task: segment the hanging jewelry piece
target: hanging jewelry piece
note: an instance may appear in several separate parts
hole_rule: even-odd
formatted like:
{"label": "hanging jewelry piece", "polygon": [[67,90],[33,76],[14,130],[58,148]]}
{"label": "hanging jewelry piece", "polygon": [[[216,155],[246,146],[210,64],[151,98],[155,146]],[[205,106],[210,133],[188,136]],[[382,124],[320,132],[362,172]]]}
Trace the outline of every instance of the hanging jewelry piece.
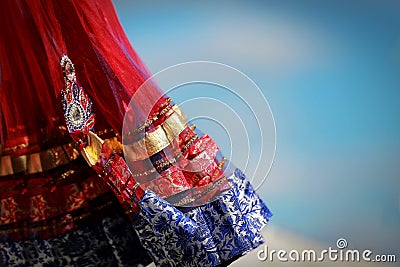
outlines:
{"label": "hanging jewelry piece", "polygon": [[95,121],[95,117],[91,100],[84,91],[82,87],[77,84],[75,70],[73,63],[66,55],[63,55],[60,63],[62,67],[64,77],[65,87],[61,91],[63,110],[68,129],[75,141],[78,141],[84,137],[87,136],[89,131],[93,131]]}
{"label": "hanging jewelry piece", "polygon": [[132,174],[124,159],[115,152],[120,149],[121,145],[115,138],[103,140],[94,132],[95,118],[92,101],[83,88],[78,85],[75,72],[74,65],[67,55],[63,55],[60,62],[64,76],[65,85],[61,92],[61,98],[64,115],[68,130],[72,138],[77,144],[82,155],[90,166],[104,179],[119,199],[121,203],[128,203],[134,210],[138,211],[137,203],[144,191],[134,179]]}

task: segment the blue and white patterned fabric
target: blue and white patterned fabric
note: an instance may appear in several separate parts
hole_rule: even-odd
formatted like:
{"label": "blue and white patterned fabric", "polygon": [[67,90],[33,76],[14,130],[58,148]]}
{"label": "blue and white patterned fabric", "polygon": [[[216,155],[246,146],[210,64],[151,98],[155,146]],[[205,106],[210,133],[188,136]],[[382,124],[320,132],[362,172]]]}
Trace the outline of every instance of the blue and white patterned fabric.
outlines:
{"label": "blue and white patterned fabric", "polygon": [[40,266],[53,267],[64,266],[73,267],[90,266],[142,266],[150,263],[147,253],[151,256],[157,266],[214,266],[223,265],[228,263],[263,243],[263,239],[260,233],[261,228],[266,225],[272,214],[256,193],[241,171],[237,169],[229,179],[232,188],[221,195],[217,200],[202,206],[194,208],[176,208],[148,189],[140,201],[141,210],[133,225],[146,252],[141,246],[128,220],[122,213],[117,211],[114,216],[105,218],[102,222],[61,236],[45,240],[31,240],[16,242],[1,240],[0,245],[0,266],[16,266],[21,267]]}
{"label": "blue and white patterned fabric", "polygon": [[225,264],[253,249],[263,243],[263,239],[260,233],[261,228],[266,225],[272,214],[256,193],[241,171],[237,168],[234,173],[229,179],[232,188],[221,195],[217,200],[202,206],[194,208],[176,208],[149,190],[147,190],[139,203],[141,210],[135,222],[134,226],[143,245],[150,255],[157,266],[216,266]]}
{"label": "blue and white patterned fabric", "polygon": [[106,267],[145,266],[151,263],[151,260],[141,245],[135,233],[129,220],[124,216],[123,211],[117,211],[115,215],[107,217],[100,222],[84,228],[76,230],[64,235],[48,239],[44,239],[28,240],[19,242],[5,241],[0,241],[0,267],[11,267]]}

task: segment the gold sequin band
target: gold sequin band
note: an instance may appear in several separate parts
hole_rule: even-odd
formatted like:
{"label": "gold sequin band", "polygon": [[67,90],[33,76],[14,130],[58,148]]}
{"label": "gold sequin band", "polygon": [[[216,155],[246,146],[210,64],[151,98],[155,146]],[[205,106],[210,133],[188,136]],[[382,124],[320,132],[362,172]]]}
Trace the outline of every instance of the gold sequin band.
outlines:
{"label": "gold sequin band", "polygon": [[73,160],[77,159],[80,155],[79,151],[75,149],[73,145],[71,143],[60,146],[57,146],[40,152],[31,154],[23,155],[15,157],[10,155],[0,157],[0,176],[4,176],[16,174],[20,173],[31,174],[47,171],[52,169],[66,164]]}
{"label": "gold sequin band", "polygon": [[124,144],[125,153],[128,154],[128,159],[134,161],[147,159],[149,157],[159,152],[166,147],[187,127],[186,118],[185,114],[181,110],[176,104],[171,108],[175,111],[167,119],[152,132],[146,132],[145,137],[136,142],[129,144]]}

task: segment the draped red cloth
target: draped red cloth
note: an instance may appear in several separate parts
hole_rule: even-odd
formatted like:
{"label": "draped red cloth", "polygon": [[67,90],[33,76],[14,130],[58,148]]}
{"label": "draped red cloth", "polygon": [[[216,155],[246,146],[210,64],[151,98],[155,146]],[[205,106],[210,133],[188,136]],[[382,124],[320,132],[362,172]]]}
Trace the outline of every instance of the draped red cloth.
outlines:
{"label": "draped red cloth", "polygon": [[[78,80],[93,100],[96,110],[97,129],[113,128],[117,132],[121,130],[124,113],[133,93],[150,75],[132,47],[121,26],[111,1],[107,0],[76,0],[54,1],[26,0],[28,1],[4,1],[0,10],[0,36],[2,43],[0,48],[1,82],[0,93],[2,154],[19,153],[38,151],[57,144],[65,129],[61,107],[58,100],[60,91],[63,86],[63,78],[58,59],[64,53],[68,54],[75,64]],[[156,88],[146,88],[153,97],[161,95]]]}
{"label": "draped red cloth", "polygon": [[[61,55],[66,54],[73,61],[78,82],[93,101],[96,115],[95,132],[103,138],[122,134],[123,124],[127,122],[132,128],[124,131],[132,131],[154,116],[159,115],[142,133],[128,138],[134,148],[145,134],[161,130],[161,123],[171,133],[170,145],[152,149],[154,153],[142,156],[138,151],[130,155],[136,157],[130,161],[135,179],[162,197],[169,197],[187,191],[175,198],[176,203],[183,203],[187,200],[195,206],[209,201],[227,188],[225,179],[212,185],[223,176],[222,167],[224,163],[216,157],[219,148],[206,136],[199,139],[179,113],[153,82],[144,83],[150,75],[125,34],[110,0],[8,0],[3,2],[0,11],[0,126],[0,235],[9,234],[14,240],[28,238],[31,232],[39,233],[42,239],[74,229],[84,217],[89,221],[100,214],[107,215],[104,211],[107,207],[112,213],[112,204],[118,201],[111,195],[107,186],[83,161],[72,147],[65,123],[59,94],[65,83],[60,63]],[[145,170],[154,166],[154,177]],[[173,130],[172,124],[180,126],[178,133]],[[134,105],[129,105],[134,94]],[[195,196],[201,202],[192,202]],[[167,106],[169,111],[161,113]],[[54,220],[61,224],[53,225]]]}
{"label": "draped red cloth", "polygon": [[[111,1],[107,0],[8,0],[1,3],[0,14],[0,170],[0,235],[6,234],[13,240],[30,238],[34,232],[43,239],[75,228],[83,220],[93,221],[105,216],[113,210],[112,206],[118,203],[117,199],[110,194],[109,189],[74,151],[68,151],[71,141],[66,128],[60,100],[60,91],[64,85],[63,76],[59,61],[62,54],[67,54],[74,60],[78,80],[92,99],[94,103],[96,114],[96,131],[114,135],[121,132],[125,109],[135,91],[150,75],[132,47],[121,26]],[[158,98],[161,94],[155,87],[146,88],[149,97]],[[137,104],[137,108],[155,101],[144,101]],[[27,167],[15,168],[16,161]],[[42,163],[35,167],[32,162],[40,163],[40,158]]]}

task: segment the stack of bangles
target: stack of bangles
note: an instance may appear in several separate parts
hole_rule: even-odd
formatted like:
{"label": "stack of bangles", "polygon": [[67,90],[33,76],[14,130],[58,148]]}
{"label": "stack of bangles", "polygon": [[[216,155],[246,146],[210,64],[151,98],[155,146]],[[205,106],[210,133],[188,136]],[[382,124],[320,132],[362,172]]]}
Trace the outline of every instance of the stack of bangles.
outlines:
{"label": "stack of bangles", "polygon": [[[206,134],[200,137],[194,132],[195,126],[189,126],[185,121],[186,119],[179,107],[167,98],[163,104],[168,106],[160,105],[158,114],[165,114],[155,119],[151,119],[146,122],[145,137],[129,144],[129,138],[124,138],[123,150],[125,151],[125,160],[121,157],[122,146],[116,138],[105,140],[102,148],[101,160],[97,162],[94,168],[105,180],[111,187],[121,202],[128,202],[132,207],[137,208],[137,202],[144,192],[142,188],[150,189],[164,199],[195,187],[205,186],[211,182],[215,182],[223,177],[223,167],[226,160],[219,155],[219,148],[213,140]],[[111,144],[112,149],[104,144]],[[129,162],[129,168],[125,161]],[[169,110],[163,113],[165,109]]]}
{"label": "stack of bangles", "polygon": [[65,87],[62,91],[62,97],[64,113],[71,136],[78,145],[84,157],[89,164],[109,185],[121,203],[128,203],[134,210],[138,210],[137,202],[143,194],[145,189],[150,189],[164,199],[195,188],[199,188],[198,197],[202,197],[200,187],[212,192],[212,187],[206,187],[224,177],[223,168],[226,159],[220,156],[219,149],[215,142],[206,133],[200,137],[195,133],[195,126],[186,124],[186,116],[176,104],[172,103],[171,98],[163,97],[155,104],[145,122],[134,129],[123,133],[123,145],[118,137],[102,140],[93,132],[94,124],[94,117],[91,100],[77,83],[72,62],[65,56],[61,63],[64,73]]}

